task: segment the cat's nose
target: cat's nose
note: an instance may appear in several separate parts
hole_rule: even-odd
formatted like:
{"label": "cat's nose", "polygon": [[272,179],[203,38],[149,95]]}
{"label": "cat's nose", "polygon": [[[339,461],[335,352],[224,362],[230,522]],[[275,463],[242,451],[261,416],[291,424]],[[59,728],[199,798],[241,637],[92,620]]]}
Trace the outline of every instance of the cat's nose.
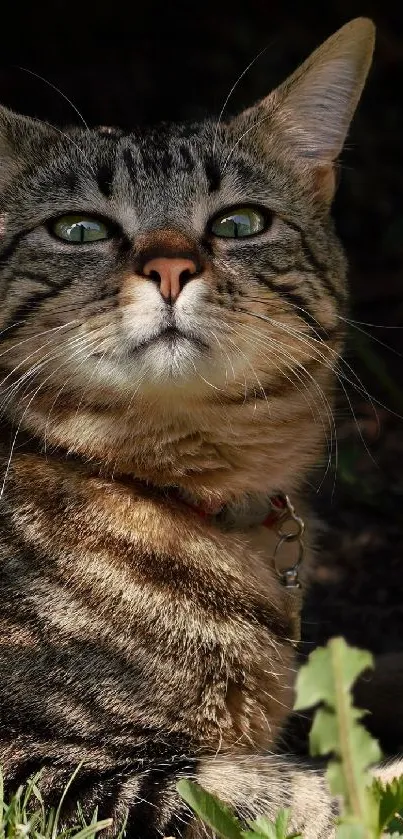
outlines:
{"label": "cat's nose", "polygon": [[166,301],[174,302],[178,297],[184,285],[199,273],[199,269],[194,260],[186,258],[168,257],[157,257],[147,261],[143,267],[142,274],[159,283],[160,293]]}

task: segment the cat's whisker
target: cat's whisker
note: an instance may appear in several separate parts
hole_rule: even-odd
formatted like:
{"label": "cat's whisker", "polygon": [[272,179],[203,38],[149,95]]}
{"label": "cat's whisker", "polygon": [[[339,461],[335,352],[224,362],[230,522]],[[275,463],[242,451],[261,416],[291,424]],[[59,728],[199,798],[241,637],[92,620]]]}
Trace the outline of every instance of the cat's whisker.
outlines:
{"label": "cat's whisker", "polygon": [[[329,401],[325,395],[323,390],[319,384],[309,371],[288,352],[288,348],[284,349],[284,345],[271,336],[269,337],[262,332],[261,342],[267,347],[268,341],[275,348],[281,352],[308,377],[314,386],[322,400],[329,423],[329,428],[331,436],[328,442],[327,435],[319,409],[318,410],[327,443],[328,451],[328,462],[324,476],[318,490],[318,492],[330,468],[334,444],[336,470],[337,470],[338,454],[338,448],[336,426],[334,416]],[[307,396],[304,389],[301,393],[306,401]],[[252,338],[256,338],[256,329],[252,331]],[[289,371],[295,375],[295,369],[291,367]],[[242,328],[246,328],[246,324],[242,324]]]}
{"label": "cat's whisker", "polygon": [[[57,359],[62,351],[62,348],[59,346],[56,351],[54,347],[49,350],[49,351],[26,370],[16,380],[12,378],[20,367],[25,364],[36,354],[34,353],[30,354],[24,358],[22,362],[16,365],[3,378],[0,382],[0,394],[12,393],[22,382],[34,372],[40,371],[44,365],[48,364],[52,359]],[[79,341],[78,337],[71,340],[71,346],[74,346]],[[5,382],[10,378],[12,379],[11,384],[4,388]]]}
{"label": "cat's whisker", "polygon": [[[236,382],[236,376],[234,367],[232,361],[228,352],[224,348],[218,338],[214,333],[212,329],[210,329],[208,335],[212,334],[216,340],[221,354],[227,358],[228,362],[231,367],[233,375],[233,381]],[[224,394],[226,393],[228,382],[228,370],[225,364],[225,377],[226,387],[219,389]],[[247,388],[247,384],[246,377],[244,374],[244,384],[245,400],[246,402]],[[228,419],[228,426],[232,434],[234,434],[233,425]],[[226,330],[230,329],[228,323],[225,328]],[[211,385],[206,379],[202,379],[208,384]],[[223,400],[220,400],[220,403],[223,404]]]}
{"label": "cat's whisker", "polygon": [[[39,352],[40,352],[46,347],[53,343],[49,341],[43,344],[38,348],[27,355],[16,365],[11,369],[8,373],[0,382],[0,393],[1,393],[5,382],[16,373],[16,371],[24,365]],[[63,348],[74,346],[78,342],[84,337],[76,335],[63,344],[61,348],[60,344],[57,348],[56,354],[53,358],[57,358]],[[41,365],[46,359],[47,363],[51,358],[50,353],[55,351],[54,347],[44,357],[40,358],[37,364]],[[16,383],[13,381],[10,387],[13,388]],[[23,374],[24,377],[28,371]],[[8,388],[7,389],[2,392],[7,392]]]}
{"label": "cat's whisker", "polygon": [[[58,358],[59,353],[52,355],[53,350],[51,350],[24,371],[17,379],[12,381],[6,388],[3,387],[4,383],[14,374],[21,365],[16,365],[3,379],[0,383],[0,394],[7,394],[11,395],[19,389],[26,379],[28,379],[40,371],[52,360]],[[28,355],[24,360],[24,364],[32,357]]]}
{"label": "cat's whisker", "polygon": [[231,149],[225,160],[222,170],[223,175],[232,156],[234,152],[237,147],[241,142],[250,132],[255,130],[265,122],[271,118],[270,114],[262,118],[256,122],[241,134],[241,135],[234,144]]}
{"label": "cat's whisker", "polygon": [[[73,320],[63,324],[43,331],[38,333],[34,333],[31,335],[15,343],[13,343],[5,350],[0,353],[0,358],[7,354],[9,352],[17,349],[22,345],[32,340],[42,337],[47,334],[56,332],[71,326],[73,325],[77,325],[80,321]],[[21,323],[26,323],[26,321],[22,321],[10,324],[0,335],[0,336],[8,330]],[[46,344],[41,346],[48,346]]]}
{"label": "cat's whisker", "polygon": [[[355,326],[358,324],[360,326],[364,326],[372,328],[386,329],[395,330],[399,330],[403,329],[403,325],[390,325],[386,324],[372,323],[364,322],[346,318],[343,318],[339,315],[337,315],[338,318],[343,320],[350,325]],[[384,345],[389,349],[392,349],[388,345]],[[369,333],[369,337],[373,338],[373,336]]]}
{"label": "cat's whisker", "polygon": [[[288,380],[292,386],[296,388],[301,395],[305,397],[305,386],[301,389],[285,374],[283,369],[275,362],[273,358],[261,353],[261,348],[259,342],[266,350],[268,345],[277,348],[277,343],[275,343],[273,338],[262,333],[259,338],[259,331],[250,327],[243,323],[239,328],[250,333],[250,337],[247,338],[250,345],[257,347],[261,356],[262,357],[270,361],[278,372]],[[291,366],[287,365],[287,369],[297,376],[297,373]],[[288,356],[293,362],[295,361],[292,356]],[[298,377],[301,382],[303,381]]]}
{"label": "cat's whisker", "polygon": [[96,180],[97,174],[88,156],[80,146],[65,132],[56,126],[44,120],[40,120],[34,117],[29,117],[34,121],[38,122],[40,124],[45,125],[57,133],[65,139],[78,150],[85,160],[87,162],[88,166],[94,177]]}
{"label": "cat's whisker", "polygon": [[[269,416],[271,417],[271,411],[269,401],[265,390],[252,364],[243,351],[238,346],[233,339],[228,339],[232,344],[235,348],[239,355],[246,360],[247,365],[251,370],[254,377],[258,385],[260,391],[266,403]],[[257,407],[255,400],[255,408]],[[255,398],[256,401],[256,395]]]}
{"label": "cat's whisker", "polygon": [[[331,347],[326,344],[321,340],[312,339],[306,334],[300,332],[287,325],[289,333],[298,339],[297,340],[305,342],[308,346],[312,346],[314,341],[316,354],[318,353],[323,362],[329,365],[329,369],[334,371],[340,380],[338,366],[341,362],[356,382],[352,381],[343,373],[342,375],[345,381],[360,392],[362,392],[369,402],[373,411],[379,428],[379,418],[374,404],[373,399],[356,373],[349,363],[337,352]],[[324,354],[318,349],[318,343],[327,348],[326,352],[335,359],[335,366],[331,365]],[[273,323],[281,328],[282,324],[273,319]]]}
{"label": "cat's whisker", "polygon": [[[281,329],[285,329],[300,341],[306,343],[315,353],[320,352],[318,345],[325,347],[328,354],[334,357],[335,361],[335,366],[330,366],[330,369],[335,372],[340,382],[340,375],[342,375],[345,381],[352,386],[355,390],[363,395],[369,402],[374,413],[379,430],[379,417],[375,407],[375,402],[384,408],[386,407],[372,396],[365,387],[358,375],[347,361],[347,360],[331,347],[324,343],[323,339],[316,332],[317,338],[312,338],[306,333],[301,333],[288,324],[286,325],[272,318],[268,319],[275,325]],[[351,381],[347,376],[338,369],[338,364],[343,364],[347,369],[355,381]],[[323,327],[310,312],[310,316],[318,325],[322,329]],[[261,302],[263,302],[261,298],[252,298]],[[294,309],[302,309],[300,307],[293,305]],[[321,353],[321,357],[325,360],[325,356]]]}
{"label": "cat's whisker", "polygon": [[[316,356],[337,378],[343,391],[362,442],[367,453],[371,460],[376,464],[363,435],[354,410],[352,402],[344,383],[344,380],[359,392],[363,393],[370,403],[375,415],[379,427],[379,417],[374,405],[372,398],[346,360],[342,358],[330,347],[322,343],[326,348],[329,354],[334,356],[336,365],[332,365],[323,353],[319,350],[316,342],[313,344],[311,339],[305,334],[300,333],[289,325],[282,324],[273,318],[268,319],[275,325],[283,329],[298,340],[303,343],[311,347]],[[337,364],[341,361],[358,381],[358,385],[339,370]],[[264,319],[264,316],[260,316]]]}
{"label": "cat's whisker", "polygon": [[[320,351],[317,342],[310,339],[306,333],[301,333],[290,325],[282,323],[276,320],[257,313],[250,313],[245,310],[245,313],[260,319],[265,320],[280,328],[301,343],[309,347],[312,353],[316,359],[321,361],[329,370],[337,376],[344,390],[345,390],[341,380],[345,381],[357,390],[363,393],[372,405],[372,398],[358,377],[347,362],[342,359],[344,364],[357,380],[358,385],[333,365],[330,362],[324,353]],[[329,354],[334,356],[336,364],[340,361],[340,356],[330,347],[321,342]]]}
{"label": "cat's whisker", "polygon": [[[316,323],[318,327],[318,331],[312,326],[310,327],[312,332],[314,333],[315,337],[311,336],[311,340],[323,345],[324,343],[323,332],[329,340],[329,334],[323,324],[319,321],[315,317],[312,313],[303,307],[293,302],[289,301],[289,305],[291,305],[294,311],[301,312],[303,313],[303,315],[308,317],[310,322],[312,321]],[[266,303],[265,298],[253,297],[247,298],[251,301],[262,303]]]}
{"label": "cat's whisker", "polygon": [[[44,452],[46,455],[47,447],[47,441],[48,431],[52,414],[57,402],[71,380],[77,376],[77,372],[91,357],[94,351],[99,351],[99,345],[97,346],[92,345],[90,351],[84,357],[79,364],[67,378],[61,388],[58,390],[56,395],[48,412],[44,433]],[[83,347],[81,347],[66,359],[63,364],[58,367],[54,372],[55,374],[67,364],[71,364],[72,360],[81,352],[86,352],[89,348],[88,344]],[[87,387],[92,379],[96,370],[104,358],[108,350],[106,349],[96,364],[87,382]],[[84,397],[84,392],[79,404],[75,413],[75,417],[77,416],[79,409]]]}
{"label": "cat's whisker", "polygon": [[237,78],[226,97],[222,107],[219,114],[216,125],[214,137],[213,141],[212,152],[214,158],[216,144],[219,130],[224,112],[229,101],[233,93],[237,87],[240,81],[242,80],[249,70],[268,49],[268,44],[263,49],[258,52],[255,56],[248,64]]}
{"label": "cat's whisker", "polygon": [[[46,355],[33,365],[16,380],[11,383],[5,390],[3,386],[6,380],[15,373],[18,368],[29,360],[35,353],[26,356],[20,364],[16,365],[0,383],[0,394],[7,394],[9,391],[9,397],[3,405],[3,411],[12,396],[16,394],[25,380],[31,378],[43,369],[50,362],[59,358],[61,354],[86,340],[86,336],[80,335],[69,339],[57,348],[57,352],[49,351]],[[47,345],[46,343],[42,348]]]}
{"label": "cat's whisker", "polygon": [[[325,404],[325,409],[328,419],[330,435],[329,440],[322,412],[314,399],[309,399],[309,392],[306,387],[306,383],[301,374],[306,373],[304,366],[290,355],[279,342],[269,341],[269,345],[272,346],[276,353],[280,353],[283,357],[283,368],[276,364],[271,355],[270,359],[266,354],[262,353],[262,348],[267,349],[268,339],[258,338],[255,330],[249,339],[252,347],[254,341],[256,347],[263,358],[271,361],[280,373],[301,395],[308,407],[315,423],[319,420],[322,427],[326,443],[328,454],[328,464],[325,475],[330,464],[333,450],[333,441],[334,437],[331,419],[330,408],[329,403]],[[316,390],[323,401],[323,391],[314,378],[313,382]],[[294,380],[285,372],[284,366],[295,379],[302,384],[300,388]],[[290,360],[291,364],[284,360],[284,358]]]}
{"label": "cat's whisker", "polygon": [[11,444],[9,456],[6,465],[5,471],[1,485],[0,490],[0,500],[2,499],[11,465],[14,452],[17,440],[23,421],[28,410],[34,399],[39,392],[46,383],[47,379],[45,379],[38,387],[34,392],[25,409],[19,421],[17,428]]}
{"label": "cat's whisker", "polygon": [[146,377],[146,373],[144,371],[139,377],[137,386],[134,391],[127,406],[126,411],[126,416],[130,416],[130,411],[134,400],[136,396],[140,389],[140,388]]}
{"label": "cat's whisker", "polygon": [[[283,372],[273,359],[271,360],[276,369],[282,374]],[[245,398],[244,402],[246,402],[247,396],[247,387],[246,376],[244,377],[245,385]],[[238,336],[238,332],[232,327],[231,327],[233,331]],[[257,409],[257,405],[256,398],[255,399],[255,410]],[[249,338],[248,339],[251,346],[252,345]],[[254,334],[254,339],[256,336],[256,334]],[[260,349],[259,347],[259,351],[260,353]],[[267,347],[267,342],[266,345]]]}
{"label": "cat's whisker", "polygon": [[[333,452],[335,460],[335,474],[337,470],[338,458],[338,443],[336,423],[331,405],[323,389],[319,384],[315,377],[308,371],[302,362],[294,358],[288,351],[288,347],[276,339],[272,339],[274,343],[275,348],[288,358],[293,366],[289,367],[292,374],[296,374],[295,366],[310,381],[321,400],[327,420],[330,437],[329,439],[322,412],[318,405],[318,417],[323,429],[328,455],[327,464],[321,481],[316,490],[318,493],[332,465]],[[310,400],[308,404],[312,411]],[[305,383],[303,383],[304,390],[306,391]],[[300,376],[298,376],[299,380],[303,382]],[[316,420],[315,415],[313,414],[315,422]]]}
{"label": "cat's whisker", "polygon": [[6,396],[6,399],[1,403],[1,408],[3,414],[9,405],[20,391],[22,394],[22,398],[24,398],[26,387],[30,385],[30,381],[47,365],[49,359],[44,360],[40,363],[31,367],[14,383],[6,388],[1,394]]}
{"label": "cat's whisker", "polygon": [[9,324],[6,328],[0,331],[0,338],[8,331],[13,329],[17,326],[24,324],[26,321],[22,320],[24,321],[20,321],[13,323]]}
{"label": "cat's whisker", "polygon": [[[101,365],[109,349],[106,348],[95,365],[87,381],[87,390],[94,376]],[[77,405],[73,419],[73,421],[78,417],[79,411],[84,402],[85,396],[85,392],[83,391],[82,395]],[[111,358],[115,352],[116,346],[110,354]],[[68,382],[72,378],[74,374],[68,378]],[[99,346],[95,352],[99,352]]]}
{"label": "cat's whisker", "polygon": [[[363,389],[352,381],[335,366],[331,365],[322,353],[318,353],[321,361],[336,377],[343,391],[363,445],[370,459],[376,464],[364,437],[356,416],[352,402],[344,383],[346,381],[361,393]],[[309,339],[305,334],[303,337],[294,330],[287,326],[286,331],[294,337],[309,345],[311,343]],[[379,423],[379,418],[370,396],[367,391],[363,392],[370,401]],[[277,322],[271,319],[278,326],[285,328],[284,325]],[[334,353],[333,348],[326,347],[330,353]],[[335,475],[337,471],[337,462],[335,465]],[[316,345],[312,350],[316,349],[316,354],[318,351]],[[337,361],[339,357],[335,354]],[[346,361],[346,366],[350,367]]]}
{"label": "cat's whisker", "polygon": [[199,370],[197,370],[196,366],[192,360],[192,365],[195,373],[198,377],[202,381],[208,386],[215,391],[219,393],[223,393],[224,392],[223,388],[219,387],[220,386],[215,385],[209,381],[201,374]]}
{"label": "cat's whisker", "polygon": [[89,127],[82,114],[74,104],[64,92],[58,87],[47,79],[36,72],[24,67],[20,66],[19,65],[18,69],[40,80],[58,93],[72,108],[81,120],[85,128],[89,131]]}
{"label": "cat's whisker", "polygon": [[[400,358],[403,357],[403,354],[398,351],[384,342],[380,339],[370,333],[356,322],[351,321],[341,316],[337,315],[338,318],[348,324],[352,328],[363,334],[372,341],[376,342],[376,343],[385,348]],[[396,328],[403,328],[403,327],[393,327]]]}
{"label": "cat's whisker", "polygon": [[19,433],[25,417],[34,400],[39,393],[45,386],[53,376],[55,376],[61,367],[69,361],[69,359],[64,359],[64,363],[50,373],[39,385],[35,390],[28,402],[21,416],[14,436],[11,444],[9,457],[6,466],[5,472],[1,486],[0,493],[0,499],[2,498],[10,469],[15,448]]}
{"label": "cat's whisker", "polygon": [[[290,349],[276,339],[261,332],[243,323],[239,328],[249,332],[251,337],[248,339],[252,346],[254,341],[257,347],[259,342],[265,350],[268,344],[280,352],[291,361],[291,365],[286,365],[288,370],[301,382],[303,388],[299,388],[289,377],[284,374],[284,370],[272,360],[276,368],[291,384],[307,401],[306,387],[299,373],[295,368],[296,364],[300,369],[301,365],[287,350]],[[323,424],[323,418],[320,410],[318,407],[318,414]],[[312,404],[309,399],[308,404],[312,412]],[[264,353],[263,357],[269,360],[268,356]],[[314,419],[316,421],[316,415],[312,413]],[[319,386],[315,379],[314,381],[315,385]],[[305,369],[302,364],[302,368],[306,373]],[[259,351],[261,352],[260,346]]]}
{"label": "cat's whisker", "polygon": [[[220,341],[219,341],[218,337],[212,329],[210,329],[210,333],[218,344],[219,349],[223,355],[225,355],[232,370],[233,380],[235,383],[236,379],[235,370],[230,357]],[[228,383],[228,370],[226,366],[225,371],[225,379],[227,385]]]}

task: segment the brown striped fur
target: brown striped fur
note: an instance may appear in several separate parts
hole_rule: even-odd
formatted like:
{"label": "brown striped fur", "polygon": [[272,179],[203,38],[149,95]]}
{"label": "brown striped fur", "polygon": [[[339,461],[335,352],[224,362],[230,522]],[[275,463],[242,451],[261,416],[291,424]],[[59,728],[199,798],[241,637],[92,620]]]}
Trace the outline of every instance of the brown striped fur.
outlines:
{"label": "brown striped fur", "polygon": [[[346,303],[345,261],[329,217],[334,168],[370,62],[374,29],[369,21],[357,19],[326,42],[287,83],[261,103],[225,125],[166,126],[126,135],[116,130],[53,129],[2,110],[0,114],[1,191],[0,320],[2,512],[1,527],[0,759],[10,788],[42,766],[44,793],[53,800],[80,759],[85,763],[66,801],[66,819],[78,796],[88,812],[97,803],[101,816],[112,814],[115,834],[127,807],[130,839],[184,834],[190,816],[175,794],[176,779],[191,774],[246,814],[292,804],[295,826],[306,826],[308,838],[331,835],[331,806],[319,772],[271,756],[290,708],[295,667],[291,603],[272,566],[277,534],[260,526],[273,492],[288,492],[299,511],[304,510],[303,489],[308,471],[324,462],[324,437],[332,444],[332,392],[343,339],[343,314]],[[192,258],[199,271],[184,286],[175,304],[164,301],[155,282],[141,271],[145,260],[159,255]],[[263,233],[243,241],[213,236],[210,220],[229,207],[258,204],[268,223]],[[72,245],[54,237],[48,225],[66,212],[101,217],[110,223],[111,237],[92,244]],[[225,509],[224,517],[202,518],[191,504]]]}

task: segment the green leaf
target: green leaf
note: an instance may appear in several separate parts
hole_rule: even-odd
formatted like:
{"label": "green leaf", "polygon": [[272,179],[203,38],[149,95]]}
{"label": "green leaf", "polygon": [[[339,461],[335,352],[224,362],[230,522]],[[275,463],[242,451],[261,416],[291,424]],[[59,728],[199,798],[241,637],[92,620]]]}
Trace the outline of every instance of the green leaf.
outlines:
{"label": "green leaf", "polygon": [[336,839],[367,839],[368,835],[368,831],[365,825],[356,823],[357,824],[352,824],[348,822],[339,824],[336,830]]}
{"label": "green leaf", "polygon": [[[242,831],[242,835],[243,839],[268,839],[267,834],[258,833],[254,831]],[[272,831],[269,835],[269,839],[276,839],[275,828],[271,822]]]}
{"label": "green leaf", "polygon": [[278,814],[275,823],[276,831],[276,835],[277,839],[287,839],[287,831],[290,815],[290,811],[287,809],[281,809]]}
{"label": "green leaf", "polygon": [[358,675],[372,665],[372,658],[369,653],[348,646],[342,638],[335,638],[330,641],[326,648],[320,648],[312,653],[307,664],[301,669],[297,682],[297,700],[295,707],[299,709],[321,703],[325,704],[316,711],[310,735],[310,750],[313,755],[332,755],[327,771],[327,778],[331,793],[342,797],[344,806],[337,833],[338,839],[344,836],[371,839],[379,836],[378,822],[379,802],[370,790],[369,766],[380,759],[381,753],[378,744],[359,722],[364,712],[353,707],[351,693],[351,688]]}
{"label": "green leaf", "polygon": [[302,839],[301,835],[297,833],[288,834],[288,827],[290,816],[290,809],[280,809],[274,822],[261,815],[255,820],[247,822],[253,832],[245,831],[242,832],[243,839]]}
{"label": "green leaf", "polygon": [[78,832],[74,834],[74,839],[91,839],[99,832],[111,826],[114,821],[110,818],[98,822],[95,824],[91,824],[83,828]]}
{"label": "green leaf", "polygon": [[389,822],[388,827],[389,831],[392,831],[394,837],[401,836],[403,835],[403,821],[402,816],[398,815]]}
{"label": "green leaf", "polygon": [[183,799],[204,822],[219,834],[224,839],[242,839],[242,832],[241,825],[229,809],[220,801],[197,784],[183,778],[177,783],[176,788],[178,792]]}
{"label": "green leaf", "polygon": [[[327,775],[331,791],[335,795],[341,795],[348,801],[352,792],[356,788],[368,786],[367,768],[380,759],[381,755],[378,743],[371,736],[358,722],[362,715],[360,711],[351,707],[348,702],[338,704],[337,714],[326,708],[321,708],[316,713],[310,734],[310,749],[312,755],[327,755],[331,752],[340,759],[329,763]],[[368,798],[365,794],[365,806],[368,807]]]}
{"label": "green leaf", "polygon": [[369,652],[348,646],[343,638],[333,638],[327,646],[316,649],[310,656],[307,664],[303,665],[298,674],[296,682],[296,701],[293,709],[298,710],[309,708],[321,702],[325,702],[334,708],[336,701],[336,684],[338,692],[348,693],[357,678],[363,671],[373,667],[373,658]]}
{"label": "green leaf", "polygon": [[403,777],[393,779],[391,782],[384,784],[377,779],[373,781],[371,789],[375,798],[379,801],[379,814],[378,818],[381,831],[388,830],[403,835]]}
{"label": "green leaf", "polygon": [[[260,815],[258,818],[252,821],[247,822],[249,826],[253,832],[250,836],[255,836],[259,835],[268,839],[277,839],[277,828],[276,824],[266,818]],[[244,839],[246,834],[243,832]]]}

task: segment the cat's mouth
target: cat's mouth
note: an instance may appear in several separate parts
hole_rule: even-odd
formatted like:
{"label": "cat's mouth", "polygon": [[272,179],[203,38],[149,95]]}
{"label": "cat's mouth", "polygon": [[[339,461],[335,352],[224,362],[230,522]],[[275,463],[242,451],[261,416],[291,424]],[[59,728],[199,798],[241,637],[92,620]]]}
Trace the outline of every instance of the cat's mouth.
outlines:
{"label": "cat's mouth", "polygon": [[184,331],[175,326],[169,326],[164,328],[157,334],[132,346],[130,350],[130,354],[136,353],[141,350],[149,348],[158,344],[162,345],[167,349],[174,351],[186,343],[191,344],[196,347],[201,351],[209,349],[209,345],[197,335],[191,332]]}

